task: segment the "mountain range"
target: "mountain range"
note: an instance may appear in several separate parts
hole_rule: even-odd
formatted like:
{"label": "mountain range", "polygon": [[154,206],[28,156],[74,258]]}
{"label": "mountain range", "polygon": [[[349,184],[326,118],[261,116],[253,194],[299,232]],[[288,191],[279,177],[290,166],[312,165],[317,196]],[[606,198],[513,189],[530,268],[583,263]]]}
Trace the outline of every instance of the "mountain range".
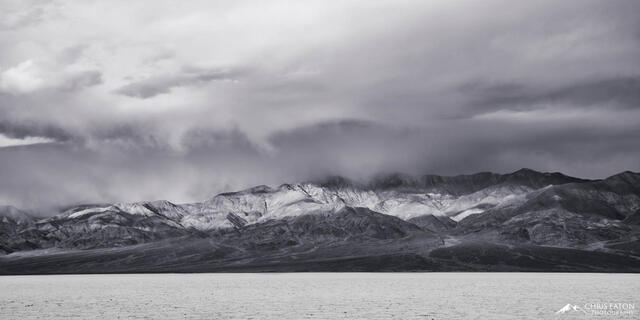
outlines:
{"label": "mountain range", "polygon": [[527,168],[509,174],[481,173],[446,177],[434,175],[413,176],[398,174],[379,176],[365,183],[357,182],[341,177],[332,177],[319,181],[273,186],[259,186],[236,192],[221,193],[199,203],[176,204],[165,200],[130,203],[88,204],[65,208],[46,218],[36,218],[13,206],[0,206],[0,274],[158,272],[357,271],[536,271],[581,272],[640,272],[640,174],[628,171],[603,179],[595,180],[575,178],[559,173],[542,173]]}

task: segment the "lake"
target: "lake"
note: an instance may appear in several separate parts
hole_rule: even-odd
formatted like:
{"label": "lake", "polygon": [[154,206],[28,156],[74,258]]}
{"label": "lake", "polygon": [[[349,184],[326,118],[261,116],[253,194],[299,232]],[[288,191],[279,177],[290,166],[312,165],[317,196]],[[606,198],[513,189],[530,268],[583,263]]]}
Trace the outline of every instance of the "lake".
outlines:
{"label": "lake", "polygon": [[[259,274],[138,274],[90,275],[0,276],[0,319],[251,319],[618,319],[623,318],[638,319],[640,315],[640,274],[490,273],[263,273]],[[568,304],[579,307],[562,314],[555,313]]]}

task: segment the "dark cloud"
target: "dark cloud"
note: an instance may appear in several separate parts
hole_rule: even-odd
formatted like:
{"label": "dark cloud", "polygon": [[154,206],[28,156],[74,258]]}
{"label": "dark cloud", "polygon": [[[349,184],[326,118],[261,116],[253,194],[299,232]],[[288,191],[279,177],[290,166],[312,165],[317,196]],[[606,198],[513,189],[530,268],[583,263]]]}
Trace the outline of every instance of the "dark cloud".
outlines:
{"label": "dark cloud", "polygon": [[635,157],[640,151],[640,130],[632,123],[619,123],[615,126],[594,126],[588,123],[553,122],[544,124],[536,123],[503,123],[493,120],[447,119],[429,128],[403,128],[367,122],[353,121],[332,122],[310,127],[301,128],[277,134],[272,137],[280,153],[291,159],[289,169],[295,168],[301,172],[310,167],[314,169],[306,173],[318,172],[321,176],[328,173],[348,176],[362,179],[378,173],[399,171],[412,174],[433,173],[451,175],[484,171],[508,172],[524,167],[550,171],[558,170],[571,174],[593,178],[604,177],[624,170],[627,166],[637,167],[640,163]]}
{"label": "dark cloud", "polygon": [[261,155],[260,148],[248,138],[245,133],[236,128],[227,131],[221,130],[216,130],[200,129],[194,128],[185,133],[182,139],[181,144],[187,152],[196,154],[203,153],[206,155],[208,150],[214,149],[218,152],[244,153],[252,156]]}
{"label": "dark cloud", "polygon": [[640,108],[640,77],[617,77],[577,82],[558,88],[542,88],[513,83],[499,84],[485,84],[478,81],[461,86],[460,93],[471,96],[470,110],[475,113],[487,112],[504,109],[511,110],[527,110],[557,106],[569,108],[591,108],[595,107],[618,108]]}
{"label": "dark cloud", "polygon": [[62,85],[61,89],[67,91],[73,91],[93,86],[98,85],[103,83],[102,75],[100,71],[92,70],[88,71],[81,72],[74,74],[67,79]]}
{"label": "dark cloud", "polygon": [[130,83],[116,90],[117,93],[127,96],[144,99],[153,97],[162,94],[168,93],[174,88],[179,87],[192,86],[212,81],[229,80],[235,80],[240,73],[236,71],[231,71],[215,69],[214,70],[190,69],[186,69],[179,73],[170,75],[166,75],[148,78],[140,81]]}
{"label": "dark cloud", "polygon": [[43,125],[38,123],[30,122],[15,123],[0,120],[0,133],[8,137],[21,139],[29,137],[43,137],[58,141],[66,141],[72,139],[73,135],[61,128],[49,125]]}
{"label": "dark cloud", "polygon": [[[625,170],[640,171],[640,68],[639,1],[582,0],[519,2],[492,0],[486,2],[408,1],[307,1],[303,6],[294,1],[220,2],[193,1],[179,7],[165,2],[144,1],[137,5],[123,0],[65,3],[64,9],[52,14],[58,3],[0,2],[0,20],[15,26],[0,31],[0,145],[0,181],[0,202],[25,206],[84,201],[133,201],[163,198],[178,201],[200,201],[217,192],[260,184],[291,182],[341,174],[359,180],[384,172],[455,174],[483,171],[507,172],[526,167],[593,178],[603,177]],[[57,143],[27,145],[30,137],[42,137]]]}

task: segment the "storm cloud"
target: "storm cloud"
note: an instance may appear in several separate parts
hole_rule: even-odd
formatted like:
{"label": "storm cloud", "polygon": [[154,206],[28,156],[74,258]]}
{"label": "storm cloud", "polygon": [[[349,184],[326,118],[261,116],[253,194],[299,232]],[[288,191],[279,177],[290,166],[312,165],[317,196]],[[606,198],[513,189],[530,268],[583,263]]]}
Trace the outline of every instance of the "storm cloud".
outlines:
{"label": "storm cloud", "polygon": [[191,86],[217,80],[226,80],[233,81],[235,76],[239,75],[239,73],[222,70],[199,70],[185,70],[176,74],[164,75],[157,76],[142,80],[130,83],[118,89],[116,92],[128,96],[146,99],[157,95],[170,92],[173,88],[178,87]]}
{"label": "storm cloud", "polygon": [[274,184],[340,175],[362,180],[386,172],[460,174],[481,171],[509,172],[524,167],[593,178],[604,177],[625,170],[640,171],[640,2],[631,0],[598,1],[588,0],[515,2],[502,0],[453,2],[447,1],[193,1],[84,1],[80,2],[0,0],[1,23],[0,28],[0,203],[28,207],[51,206],[80,202],[129,201],[166,199],[178,202],[200,201],[216,193],[261,184]]}

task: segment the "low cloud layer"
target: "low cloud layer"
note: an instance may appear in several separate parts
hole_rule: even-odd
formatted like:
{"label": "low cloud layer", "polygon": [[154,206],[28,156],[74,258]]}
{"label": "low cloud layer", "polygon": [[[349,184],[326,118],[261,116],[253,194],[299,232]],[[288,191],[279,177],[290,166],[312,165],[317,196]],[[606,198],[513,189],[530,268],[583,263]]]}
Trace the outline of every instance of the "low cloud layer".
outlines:
{"label": "low cloud layer", "polygon": [[221,80],[233,81],[240,73],[223,70],[208,70],[188,69],[174,74],[162,75],[156,76],[127,84],[115,91],[118,93],[126,96],[146,99],[162,94],[169,93],[173,88],[182,87],[188,87],[213,81],[223,81]]}
{"label": "low cloud layer", "polygon": [[457,174],[484,171],[506,172],[525,167],[595,178],[627,170],[640,171],[640,21],[636,17],[640,4],[633,0],[512,3],[508,1],[462,2],[434,1],[304,1],[233,1],[225,2],[191,1],[187,4],[170,1],[84,1],[80,2],[0,0],[0,147],[0,202],[25,207],[46,207],[78,202],[128,201],[167,199],[179,202],[200,201],[218,192],[256,185],[313,179],[338,174],[361,180],[383,172]]}

